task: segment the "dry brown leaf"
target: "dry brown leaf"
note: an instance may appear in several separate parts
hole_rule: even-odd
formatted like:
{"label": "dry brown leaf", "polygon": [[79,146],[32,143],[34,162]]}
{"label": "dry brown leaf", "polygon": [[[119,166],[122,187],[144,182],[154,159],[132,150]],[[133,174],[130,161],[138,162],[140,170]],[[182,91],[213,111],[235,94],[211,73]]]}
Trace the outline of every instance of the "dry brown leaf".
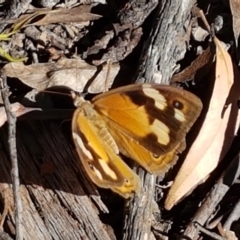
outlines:
{"label": "dry brown leaf", "polygon": [[[88,92],[93,93],[98,93],[106,91],[106,88],[110,88],[119,70],[119,63],[112,64],[110,70],[109,70],[107,65],[103,65],[103,67],[96,67],[88,64],[84,61],[80,59],[71,59],[62,58],[58,62],[54,63],[42,63],[29,65],[27,66],[22,63],[12,63],[6,64],[2,70],[8,77],[18,78],[25,84],[33,88],[41,91],[47,88],[54,87],[66,87],[78,92],[82,92],[88,84]],[[107,87],[106,85],[107,80]]]}
{"label": "dry brown leaf", "polygon": [[51,11],[47,14],[41,19],[29,25],[46,25],[54,23],[63,23],[76,22],[80,23],[81,22],[85,22],[93,20],[96,20],[102,17],[102,16],[95,14],[91,13],[92,6],[90,5],[81,5],[74,8],[68,9],[62,9],[56,12],[55,11]]}
{"label": "dry brown leaf", "polygon": [[212,95],[207,113],[201,129],[186,158],[172,185],[165,202],[165,208],[169,210],[179,201],[193,190],[200,182],[204,181],[215,168],[228,150],[231,144],[239,124],[236,124],[236,120],[238,111],[237,102],[238,95],[236,91],[239,87],[233,86],[233,81],[234,77],[233,72],[233,66],[230,56],[216,37],[214,40],[217,46],[215,82]]}
{"label": "dry brown leaf", "polygon": [[53,10],[49,9],[41,10],[36,10],[35,8],[35,12],[29,14],[25,14],[20,17],[15,23],[14,26],[21,24],[22,26],[22,22],[27,22],[32,21],[32,23],[26,25],[26,26],[33,25],[38,26],[43,25],[47,25],[55,23],[62,23],[79,22],[77,23],[85,22],[93,20],[96,20],[102,17],[102,16],[95,14],[91,13],[92,6],[90,5],[81,5],[74,8],[68,9],[57,9]]}
{"label": "dry brown leaf", "polygon": [[240,1],[238,0],[230,0],[229,2],[231,11],[232,13],[233,29],[235,39],[236,47],[238,47],[238,41],[240,33],[240,13],[239,15],[240,9]]}
{"label": "dry brown leaf", "polygon": [[[12,104],[11,105],[12,110],[11,108],[11,110],[16,117],[22,116],[23,115],[29,112],[34,111],[43,111],[39,108],[29,108],[25,107],[19,103],[17,102]],[[3,124],[7,121],[7,117],[6,113],[5,108],[3,105],[1,108],[0,106],[0,127],[4,125]]]}

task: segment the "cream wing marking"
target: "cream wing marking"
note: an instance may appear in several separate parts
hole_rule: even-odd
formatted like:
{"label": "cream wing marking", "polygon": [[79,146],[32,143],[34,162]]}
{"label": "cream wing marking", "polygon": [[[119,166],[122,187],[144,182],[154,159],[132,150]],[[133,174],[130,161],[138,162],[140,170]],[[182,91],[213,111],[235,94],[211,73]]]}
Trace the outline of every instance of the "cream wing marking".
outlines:
{"label": "cream wing marking", "polygon": [[180,110],[175,108],[174,111],[175,112],[174,117],[181,122],[185,122],[186,121],[184,113]]}
{"label": "cream wing marking", "polygon": [[74,132],[73,133],[73,137],[80,148],[85,155],[91,160],[93,160],[93,157],[90,151],[86,149],[82,140],[79,136],[79,135]]}
{"label": "cream wing marking", "polygon": [[161,94],[160,95],[159,91],[152,88],[149,88],[149,85],[143,85],[143,93],[147,96],[151,98],[155,101],[155,104],[156,108],[161,109],[159,110],[164,110],[167,106],[167,101],[165,97]]}
{"label": "cream wing marking", "polygon": [[112,179],[117,180],[118,178],[114,172],[112,169],[111,171],[111,169],[106,162],[106,160],[98,159],[99,162],[102,168],[106,174],[112,178]]}
{"label": "cream wing marking", "polygon": [[170,135],[169,137],[170,130],[167,126],[167,125],[160,121],[156,119],[155,119],[151,125],[150,126],[151,131],[154,133],[162,131],[161,132],[161,133],[157,135],[156,135],[158,143],[162,144],[163,145],[168,145],[170,141]]}
{"label": "cream wing marking", "polygon": [[98,169],[93,166],[92,167],[92,168],[95,174],[99,179],[99,180],[103,180],[103,177],[101,173]]}

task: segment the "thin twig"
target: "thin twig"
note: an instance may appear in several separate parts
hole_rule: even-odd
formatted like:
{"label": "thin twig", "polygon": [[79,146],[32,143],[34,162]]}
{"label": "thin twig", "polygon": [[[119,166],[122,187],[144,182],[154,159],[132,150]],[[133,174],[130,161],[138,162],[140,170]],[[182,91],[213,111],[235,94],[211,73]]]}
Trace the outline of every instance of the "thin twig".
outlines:
{"label": "thin twig", "polygon": [[198,223],[196,222],[195,224],[198,229],[203,233],[212,238],[218,240],[224,240],[224,238],[213,232],[211,232],[203,227]]}
{"label": "thin twig", "polygon": [[9,150],[11,161],[12,168],[11,173],[13,188],[13,193],[15,212],[16,235],[16,239],[19,240],[23,240],[22,219],[22,206],[20,190],[20,183],[19,179],[18,162],[17,158],[16,141],[16,117],[11,111],[11,106],[8,97],[8,92],[6,80],[6,76],[4,76],[1,72],[0,77],[0,83],[1,93],[4,104],[9,126],[8,129],[8,136]]}

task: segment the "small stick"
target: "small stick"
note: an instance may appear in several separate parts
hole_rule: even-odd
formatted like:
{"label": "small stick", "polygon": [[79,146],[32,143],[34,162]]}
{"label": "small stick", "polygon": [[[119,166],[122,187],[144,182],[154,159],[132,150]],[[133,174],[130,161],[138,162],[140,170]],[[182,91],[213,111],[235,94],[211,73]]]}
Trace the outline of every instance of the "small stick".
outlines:
{"label": "small stick", "polygon": [[198,223],[196,222],[195,224],[198,229],[203,233],[212,238],[218,240],[223,240],[226,239],[222,237],[213,232],[211,232],[203,227]]}
{"label": "small stick", "polygon": [[4,104],[9,126],[8,129],[8,135],[9,151],[11,160],[11,164],[12,168],[11,173],[13,189],[14,206],[15,210],[15,214],[16,234],[16,239],[19,240],[23,240],[22,218],[22,206],[20,190],[20,183],[19,179],[18,162],[17,158],[16,141],[16,117],[11,111],[11,105],[8,98],[8,92],[6,80],[6,76],[2,73],[0,73],[0,85],[1,93]]}

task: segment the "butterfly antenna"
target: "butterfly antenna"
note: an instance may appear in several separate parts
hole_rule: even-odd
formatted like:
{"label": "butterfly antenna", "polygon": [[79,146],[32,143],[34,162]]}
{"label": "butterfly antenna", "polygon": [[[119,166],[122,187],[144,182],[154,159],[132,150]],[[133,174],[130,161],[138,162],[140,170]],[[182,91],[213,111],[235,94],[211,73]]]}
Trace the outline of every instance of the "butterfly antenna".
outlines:
{"label": "butterfly antenna", "polygon": [[55,94],[67,96],[71,96],[71,94],[67,93],[58,92],[46,90],[42,90],[38,92],[41,93],[46,93]]}

